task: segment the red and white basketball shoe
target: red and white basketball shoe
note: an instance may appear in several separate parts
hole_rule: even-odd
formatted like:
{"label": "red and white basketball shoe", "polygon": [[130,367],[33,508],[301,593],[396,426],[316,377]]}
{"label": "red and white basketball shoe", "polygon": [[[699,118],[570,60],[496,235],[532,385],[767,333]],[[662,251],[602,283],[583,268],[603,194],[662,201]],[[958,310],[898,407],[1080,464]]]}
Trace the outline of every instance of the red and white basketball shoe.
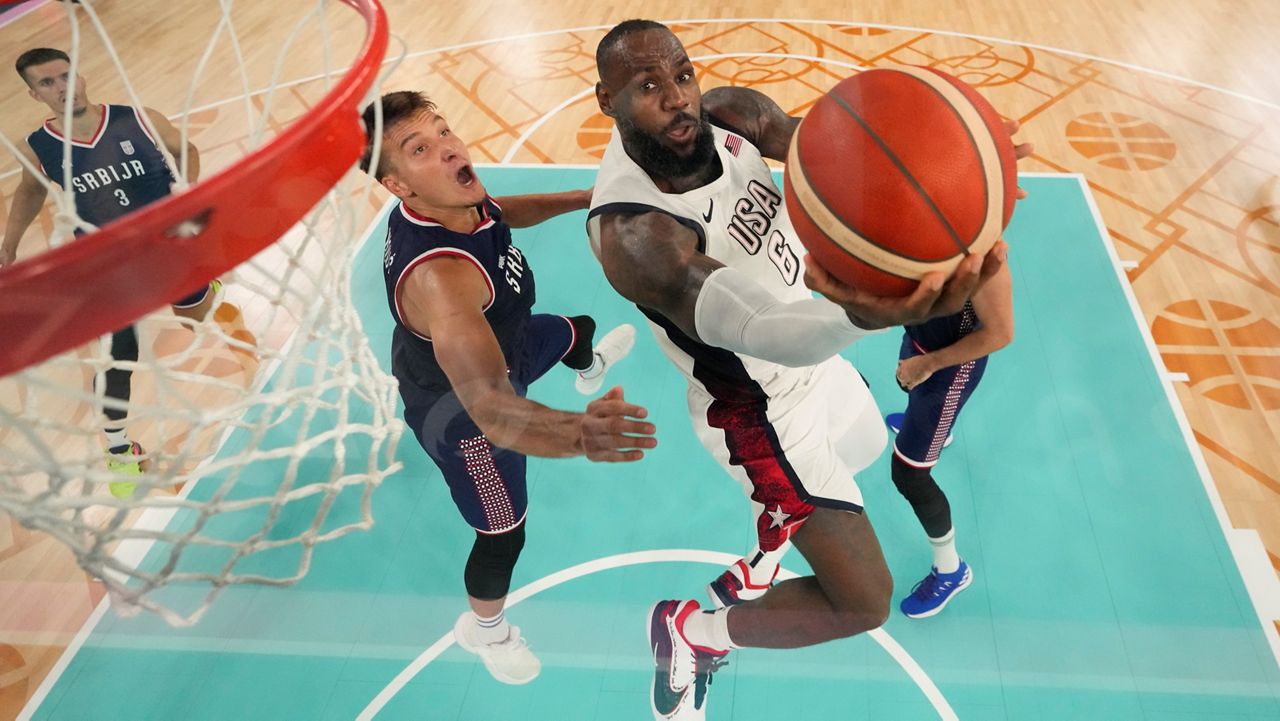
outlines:
{"label": "red and white basketball shoe", "polygon": [[[706,587],[712,604],[718,608],[723,608],[762,597],[771,587],[781,567],[773,564],[772,570],[762,569],[753,569],[747,564],[746,559],[739,559]],[[769,579],[763,580],[767,573]]]}
{"label": "red and white basketball shoe", "polygon": [[684,621],[691,615],[700,611],[697,601],[664,600],[655,604],[650,613],[648,631],[649,643],[654,655],[655,671],[651,700],[655,721],[704,721],[709,690],[714,672],[725,665],[727,652],[716,652],[710,649],[694,646],[685,639],[683,632]]}

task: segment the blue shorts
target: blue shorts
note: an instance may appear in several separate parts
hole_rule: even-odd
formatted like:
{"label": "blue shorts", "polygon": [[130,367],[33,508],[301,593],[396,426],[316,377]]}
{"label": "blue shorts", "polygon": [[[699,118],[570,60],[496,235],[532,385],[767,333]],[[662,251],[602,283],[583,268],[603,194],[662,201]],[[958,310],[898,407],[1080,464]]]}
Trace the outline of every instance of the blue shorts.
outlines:
{"label": "blue shorts", "polygon": [[[970,362],[942,369],[909,391],[907,405],[901,427],[894,444],[895,455],[911,466],[926,468],[934,465],[957,417],[983,376],[988,358],[985,356]],[[900,354],[900,360],[923,354],[922,350],[904,333]]]}
{"label": "blue shorts", "polygon": [[177,308],[194,308],[204,301],[211,291],[211,285],[206,285],[205,287],[174,302],[171,305]]}
{"label": "blue shorts", "polygon": [[[401,395],[405,405],[405,419],[424,449],[440,469],[450,489],[455,504],[468,524],[482,533],[500,533],[512,529],[523,520],[527,510],[526,457],[513,451],[493,446],[467,413],[454,391],[428,389],[414,384],[411,379],[399,377]],[[517,394],[524,397],[530,384],[546,373],[570,351],[576,339],[575,331],[567,318],[557,315],[537,314],[530,317],[508,370],[509,379]]]}

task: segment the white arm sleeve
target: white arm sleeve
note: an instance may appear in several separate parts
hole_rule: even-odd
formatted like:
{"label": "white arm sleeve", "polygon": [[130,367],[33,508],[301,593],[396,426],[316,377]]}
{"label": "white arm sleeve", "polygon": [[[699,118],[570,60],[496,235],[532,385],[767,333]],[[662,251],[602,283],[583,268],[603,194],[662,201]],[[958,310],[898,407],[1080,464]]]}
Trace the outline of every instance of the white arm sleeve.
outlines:
{"label": "white arm sleeve", "polygon": [[854,326],[840,307],[825,299],[813,298],[791,302],[782,302],[761,285],[738,270],[724,266],[709,275],[703,285],[695,305],[695,329],[704,343],[787,366],[798,367],[814,365],[836,354],[852,342],[878,331],[868,331]]}

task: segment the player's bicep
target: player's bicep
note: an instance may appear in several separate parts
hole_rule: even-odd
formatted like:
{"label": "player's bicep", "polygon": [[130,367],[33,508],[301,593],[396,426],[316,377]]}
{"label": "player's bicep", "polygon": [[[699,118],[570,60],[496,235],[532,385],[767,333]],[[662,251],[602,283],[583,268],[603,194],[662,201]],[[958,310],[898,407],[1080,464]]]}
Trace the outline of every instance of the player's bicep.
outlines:
{"label": "player's bicep", "polygon": [[475,415],[475,402],[484,393],[509,387],[505,358],[496,337],[482,312],[474,308],[460,308],[436,320],[436,334],[432,338],[436,358],[464,406]]}
{"label": "player's bicep", "polygon": [[608,214],[601,221],[600,259],[607,278],[616,290],[627,299],[658,312],[674,322],[691,337],[697,338],[694,319],[698,295],[708,275],[723,265],[698,250],[698,235],[666,214],[654,212],[635,215]]}
{"label": "player's bicep", "polygon": [[160,140],[171,154],[177,159],[182,150],[181,133],[163,114],[149,108],[143,109],[150,123],[159,135]]}
{"label": "player's bicep", "polygon": [[403,322],[412,330],[431,339],[437,360],[460,396],[477,388],[476,383],[490,387],[506,379],[505,359],[484,313],[484,309],[491,299],[490,290],[479,270],[467,261],[451,258],[429,260],[411,271],[398,290],[397,299]]}
{"label": "player's bicep", "polygon": [[[39,197],[42,201],[47,193],[47,180],[23,167],[17,189],[16,187],[15,196]],[[38,169],[40,167],[38,163],[33,166]]]}

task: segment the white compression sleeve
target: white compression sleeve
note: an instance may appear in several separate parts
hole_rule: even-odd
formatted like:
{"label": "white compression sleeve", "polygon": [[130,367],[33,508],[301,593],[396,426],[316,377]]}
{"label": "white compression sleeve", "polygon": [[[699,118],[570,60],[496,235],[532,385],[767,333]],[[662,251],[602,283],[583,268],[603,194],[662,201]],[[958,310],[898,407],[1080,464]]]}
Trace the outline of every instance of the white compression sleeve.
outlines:
{"label": "white compression sleeve", "polygon": [[765,288],[738,270],[724,266],[710,274],[703,285],[695,306],[695,329],[705,343],[791,367],[814,365],[834,355],[851,343],[874,332],[855,327],[841,308],[826,299],[813,298],[790,302],[780,301]]}

